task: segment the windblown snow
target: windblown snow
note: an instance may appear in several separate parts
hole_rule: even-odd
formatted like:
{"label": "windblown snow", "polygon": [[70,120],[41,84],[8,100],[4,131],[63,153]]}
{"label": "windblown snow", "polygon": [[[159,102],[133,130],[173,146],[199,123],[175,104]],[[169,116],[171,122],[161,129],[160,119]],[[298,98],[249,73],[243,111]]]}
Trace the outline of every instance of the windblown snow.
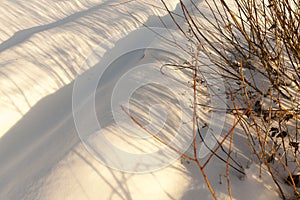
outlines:
{"label": "windblown snow", "polygon": [[[180,158],[156,170],[145,173],[129,173],[108,167],[98,160],[88,149],[81,139],[74,121],[72,99],[76,77],[80,75],[93,76],[95,62],[91,58],[87,64],[86,61],[96,48],[98,57],[117,57],[121,49],[136,44],[146,43],[158,46],[162,43],[153,34],[147,35],[139,34],[136,30],[143,27],[143,23],[150,27],[163,28],[162,19],[168,28],[175,27],[160,1],[147,1],[95,0],[55,0],[51,1],[41,0],[2,0],[0,7],[0,114],[0,199],[7,200],[32,199],[73,199],[107,200],[112,199],[136,200],[143,199],[179,199],[188,200],[212,198],[196,164]],[[101,121],[102,133],[120,147],[128,147],[130,152],[156,151],[158,142],[140,143],[118,135],[118,129],[109,111],[111,103],[106,95],[122,75],[124,68],[150,62],[159,64],[157,58],[166,59],[164,52],[136,51],[125,55],[121,61],[114,63],[115,67],[108,71],[102,81],[102,87],[97,88],[95,106],[97,118]],[[231,169],[231,185],[234,199],[279,199],[270,175],[266,171],[260,179],[259,168],[255,163],[250,163],[250,155],[243,143],[247,139],[237,130],[234,151],[237,159],[245,168],[246,177]],[[214,157],[205,169],[220,199],[228,199],[224,164]],[[140,117],[146,110],[153,119],[163,108],[153,95],[148,101],[134,103],[135,116]],[[188,113],[164,113],[164,116],[171,116],[172,123],[184,119],[189,124]],[[136,94],[136,100],[150,91],[163,92],[153,84],[151,87],[141,87]],[[175,13],[181,9],[177,0],[170,0],[168,5]],[[80,122],[82,126],[92,130],[92,123],[82,115]],[[87,139],[101,149],[97,140],[97,134],[91,134]],[[88,95],[89,78],[81,88],[82,96]],[[233,122],[232,118],[228,117],[223,128],[229,130]],[[183,81],[185,75],[176,72],[173,76]],[[187,91],[176,88],[171,88],[181,94]],[[88,100],[83,98],[78,104],[84,105]],[[124,124],[124,128],[135,130],[140,127],[128,127]],[[171,134],[173,125],[165,127]],[[167,99],[172,92],[164,91]],[[165,100],[164,109],[170,103]],[[172,109],[177,110],[175,101]],[[152,103],[157,106],[145,107]],[[183,132],[191,127],[183,127]],[[160,127],[160,121],[154,121]],[[169,57],[176,60],[175,55]],[[198,1],[200,8],[202,1]]]}

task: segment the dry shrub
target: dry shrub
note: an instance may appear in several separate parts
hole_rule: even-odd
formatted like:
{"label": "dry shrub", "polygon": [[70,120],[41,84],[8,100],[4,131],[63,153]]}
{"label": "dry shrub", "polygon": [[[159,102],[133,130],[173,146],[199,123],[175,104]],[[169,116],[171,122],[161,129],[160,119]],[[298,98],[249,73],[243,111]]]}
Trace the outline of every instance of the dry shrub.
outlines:
{"label": "dry shrub", "polygon": [[[260,164],[268,169],[283,199],[300,197],[299,188],[299,177],[297,173],[300,169],[299,156],[300,129],[299,125],[300,113],[300,22],[300,0],[234,0],[230,1],[220,0],[206,0],[198,5],[194,1],[180,2],[182,12],[177,14],[181,15],[185,22],[185,26],[178,23],[174,13],[170,11],[163,0],[161,0],[175,24],[186,38],[196,49],[205,53],[215,65],[217,70],[225,80],[228,93],[232,100],[228,109],[233,111],[238,123],[243,127],[244,133],[248,138],[250,147]],[[287,183],[293,189],[294,194],[287,193],[284,187]],[[202,70],[196,64],[193,71]],[[195,61],[200,60],[195,53]],[[230,133],[226,139],[230,140]]]}

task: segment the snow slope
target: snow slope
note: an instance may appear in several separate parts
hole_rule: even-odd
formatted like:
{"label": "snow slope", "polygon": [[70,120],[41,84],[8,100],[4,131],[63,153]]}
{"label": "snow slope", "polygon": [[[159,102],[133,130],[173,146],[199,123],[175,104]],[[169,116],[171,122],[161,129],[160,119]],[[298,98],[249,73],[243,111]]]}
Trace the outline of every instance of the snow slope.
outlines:
{"label": "snow slope", "polygon": [[[112,169],[100,163],[85,147],[80,139],[75,126],[72,113],[72,95],[75,77],[80,72],[80,66],[97,45],[99,55],[118,56],[118,50],[124,45],[130,45],[130,40],[145,41],[145,35],[132,38],[133,31],[142,25],[127,14],[132,12],[141,21],[153,26],[162,26],[155,16],[162,15],[167,22],[168,26],[172,26],[166,12],[146,4],[142,4],[134,1],[120,6],[113,5],[118,1],[79,0],[73,1],[24,1],[3,1],[0,7],[2,15],[0,19],[1,27],[0,37],[1,41],[0,48],[0,91],[1,95],[0,110],[1,125],[0,130],[0,199],[144,199],[212,199],[196,165],[190,163],[177,161],[166,167],[150,173],[134,174]],[[278,199],[269,175],[265,174],[262,181],[258,177],[258,167],[253,163],[246,171],[247,176],[242,181],[234,171],[232,177],[232,188],[235,199],[253,199],[253,192],[257,199]],[[110,102],[106,101],[105,94],[113,84],[115,77],[123,72],[115,71],[122,65],[131,66],[153,58],[145,56],[145,52],[136,52],[130,56],[130,62],[117,64],[113,72],[104,81],[107,86],[98,90],[96,94],[96,98],[105,98],[96,103],[97,115],[105,125],[103,130],[109,137],[114,138],[115,127],[107,110],[110,106]],[[226,182],[224,176],[220,185],[220,175],[224,175],[224,166],[219,160],[215,159],[207,167],[207,172],[220,199],[228,198]],[[241,135],[237,133],[237,140],[235,148],[238,159],[246,166],[248,159],[247,152],[241,143],[246,139]],[[229,130],[232,119],[228,118],[225,127]],[[170,6],[175,9],[177,1],[170,1]],[[91,73],[93,69],[86,68],[85,74]],[[154,39],[149,36],[149,45]],[[85,125],[89,126],[88,119]]]}

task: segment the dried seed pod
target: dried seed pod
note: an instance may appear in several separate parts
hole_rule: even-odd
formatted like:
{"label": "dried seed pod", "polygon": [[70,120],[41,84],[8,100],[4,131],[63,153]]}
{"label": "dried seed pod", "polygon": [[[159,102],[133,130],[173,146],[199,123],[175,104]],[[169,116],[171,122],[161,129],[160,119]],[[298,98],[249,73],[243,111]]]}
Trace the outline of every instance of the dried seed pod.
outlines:
{"label": "dried seed pod", "polygon": [[271,135],[271,137],[275,137],[275,136],[279,131],[279,129],[275,127],[271,127],[270,131]]}
{"label": "dried seed pod", "polygon": [[283,131],[277,135],[276,138],[280,137],[283,138],[284,138],[289,134],[285,131]]}

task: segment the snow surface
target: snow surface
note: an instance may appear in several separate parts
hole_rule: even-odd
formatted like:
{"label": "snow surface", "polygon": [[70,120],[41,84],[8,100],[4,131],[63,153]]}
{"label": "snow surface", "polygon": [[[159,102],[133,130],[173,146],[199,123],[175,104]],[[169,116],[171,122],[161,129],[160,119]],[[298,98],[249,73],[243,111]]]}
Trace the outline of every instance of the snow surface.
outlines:
{"label": "snow surface", "polygon": [[[137,1],[115,6],[120,1],[82,0],[30,0],[3,0],[0,7],[0,41],[0,91],[1,95],[0,108],[0,199],[81,199],[196,199],[212,199],[210,194],[197,166],[184,160],[178,160],[163,168],[149,173],[128,173],[110,168],[100,162],[86,149],[77,132],[73,117],[72,96],[75,77],[81,73],[92,74],[93,69],[90,62],[83,73],[80,68],[96,46],[99,55],[118,56],[118,52],[122,46],[149,40],[149,43],[160,43],[153,38],[142,35],[135,36],[133,31],[143,26],[127,13],[132,13],[140,21],[150,26],[163,27],[156,15],[162,16],[168,26],[173,26],[170,19],[165,11]],[[231,169],[231,186],[234,199],[279,199],[273,182],[267,173],[263,174],[262,179],[258,177],[258,166],[254,163],[245,169],[246,177],[242,177]],[[97,113],[105,125],[102,131],[119,145],[130,146],[128,138],[119,139],[113,132],[117,130],[108,112],[111,103],[104,100],[106,93],[115,81],[119,65],[127,65],[123,63],[116,63],[116,68],[104,80],[106,87],[97,89],[96,98],[104,98],[95,104]],[[214,158],[205,169],[220,200],[228,198],[224,163]],[[236,129],[234,148],[237,159],[246,167],[249,163],[249,153],[245,144],[246,138]],[[137,52],[128,57],[127,66],[142,63],[148,59],[154,59],[145,52]],[[177,0],[167,1],[172,9],[179,9]],[[224,131],[229,130],[233,119],[227,118]],[[156,144],[151,144],[150,149],[157,148]],[[158,0],[151,3],[161,6]],[[137,147],[143,147],[148,150],[144,144]],[[85,121],[87,128],[90,121]],[[141,96],[146,92],[141,90]],[[154,109],[152,114],[158,111]]]}

